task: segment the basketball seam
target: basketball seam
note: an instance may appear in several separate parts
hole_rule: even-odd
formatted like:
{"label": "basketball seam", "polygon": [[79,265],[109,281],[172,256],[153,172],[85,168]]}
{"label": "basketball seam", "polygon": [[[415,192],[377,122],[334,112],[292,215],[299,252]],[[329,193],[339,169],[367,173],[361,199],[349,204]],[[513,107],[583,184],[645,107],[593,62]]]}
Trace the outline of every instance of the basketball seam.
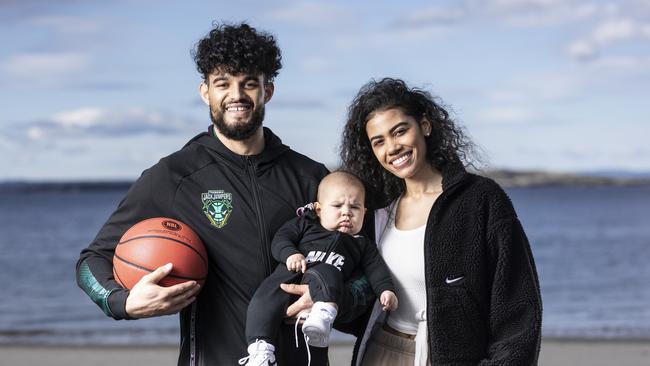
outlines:
{"label": "basketball seam", "polygon": [[[136,268],[150,272],[150,273],[154,271],[156,269],[151,269],[131,262],[124,259],[117,255],[114,255],[117,259],[126,264]],[[174,275],[170,273],[165,277],[173,277],[181,279],[190,280],[204,280],[208,277],[201,277],[197,278]]]}
{"label": "basketball seam", "polygon": [[124,244],[137,239],[148,238],[157,238],[169,240],[176,242],[185,246],[189,248],[195,252],[201,259],[206,267],[208,266],[207,260],[202,256],[200,252],[190,245],[184,242],[177,239],[171,238],[165,236],[157,235],[143,235],[145,236],[140,236],[134,237],[124,241],[118,243],[117,245],[119,245]]}
{"label": "basketball seam", "polygon": [[[114,275],[116,280],[120,286],[125,287],[126,287],[124,283],[121,279],[119,275],[115,269],[114,267],[113,272]],[[126,262],[121,258],[117,257],[124,262]]]}

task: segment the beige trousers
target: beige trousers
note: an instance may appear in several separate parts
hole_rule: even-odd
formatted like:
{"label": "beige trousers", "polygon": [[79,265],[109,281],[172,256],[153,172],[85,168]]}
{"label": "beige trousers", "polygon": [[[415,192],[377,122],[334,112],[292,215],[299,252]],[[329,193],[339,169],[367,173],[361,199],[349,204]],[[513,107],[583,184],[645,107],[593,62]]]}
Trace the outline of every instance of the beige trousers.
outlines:
{"label": "beige trousers", "polygon": [[413,366],[415,358],[415,340],[405,338],[386,332],[383,328],[379,327],[373,334],[368,343],[361,366]]}

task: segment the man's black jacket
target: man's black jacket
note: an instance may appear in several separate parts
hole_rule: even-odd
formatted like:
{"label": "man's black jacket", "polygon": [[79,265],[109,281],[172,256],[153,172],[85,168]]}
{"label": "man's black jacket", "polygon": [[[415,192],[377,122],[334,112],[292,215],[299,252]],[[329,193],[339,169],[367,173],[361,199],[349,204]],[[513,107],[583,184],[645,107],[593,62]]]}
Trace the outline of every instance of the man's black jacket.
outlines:
{"label": "man's black jacket", "polygon": [[237,360],[247,354],[244,332],[247,305],[260,282],[271,273],[277,264],[271,254],[271,239],[278,228],[294,215],[296,208],[314,200],[319,181],[327,172],[325,166],[297,153],[282,143],[270,130],[265,128],[265,147],[262,153],[252,156],[240,156],[227,149],[212,132],[200,134],[187,143],[185,147],[160,161],[141,175],[88,247],[82,251],[77,266],[77,280],[80,287],[110,316],[116,319],[128,318],[124,308],[128,292],[113,280],[112,261],[115,247],[121,236],[132,225],[146,218],[167,217],[182,221],[196,231],[206,246],[209,264],[208,278],[195,303],[181,312],[181,347],[179,365],[217,365],[236,364]]}

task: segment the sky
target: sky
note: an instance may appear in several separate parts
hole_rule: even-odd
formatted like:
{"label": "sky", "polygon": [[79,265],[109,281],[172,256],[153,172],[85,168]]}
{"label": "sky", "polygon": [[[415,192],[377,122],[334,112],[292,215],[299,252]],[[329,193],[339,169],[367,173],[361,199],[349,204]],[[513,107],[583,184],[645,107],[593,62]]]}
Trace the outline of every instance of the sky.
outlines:
{"label": "sky", "polygon": [[609,1],[575,0],[337,1],[262,1],[44,0],[0,0],[0,180],[76,180],[135,179],[146,168],[182,147],[193,136],[206,130],[210,124],[207,106],[199,99],[198,86],[201,80],[191,57],[192,47],[218,22],[244,22],[275,35],[282,51],[283,67],[275,81],[275,95],[267,105],[265,124],[294,149],[332,167],[337,167],[340,135],[348,105],[363,84],[374,78],[396,77],[437,96],[480,149],[484,169],[516,169],[573,172],[613,171],[650,172],[650,145],[648,141],[650,107],[650,0]]}

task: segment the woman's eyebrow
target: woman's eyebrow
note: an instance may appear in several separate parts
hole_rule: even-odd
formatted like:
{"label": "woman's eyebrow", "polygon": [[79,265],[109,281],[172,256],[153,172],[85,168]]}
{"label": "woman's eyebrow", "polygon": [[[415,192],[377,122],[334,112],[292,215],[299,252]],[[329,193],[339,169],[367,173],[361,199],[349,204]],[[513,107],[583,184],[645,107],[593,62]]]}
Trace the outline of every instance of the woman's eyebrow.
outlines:
{"label": "woman's eyebrow", "polygon": [[[404,125],[408,125],[408,122],[404,121],[401,121],[392,127],[389,131],[389,133],[393,133],[396,129]],[[375,139],[381,138],[381,135],[375,135],[377,136],[370,137],[369,140],[372,141]]]}

